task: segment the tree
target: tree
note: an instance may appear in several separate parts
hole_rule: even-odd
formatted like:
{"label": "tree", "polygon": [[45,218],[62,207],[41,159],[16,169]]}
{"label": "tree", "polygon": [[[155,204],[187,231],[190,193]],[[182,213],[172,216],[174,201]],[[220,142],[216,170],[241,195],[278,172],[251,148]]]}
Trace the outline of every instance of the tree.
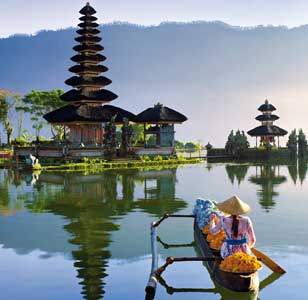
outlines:
{"label": "tree", "polygon": [[[18,111],[22,111],[31,115],[31,119],[33,122],[33,128],[36,132],[36,136],[37,142],[39,139],[40,131],[47,123],[42,119],[43,115],[56,109],[64,105],[64,102],[59,98],[63,94],[62,90],[55,89],[51,91],[41,91],[33,90],[29,93],[24,96],[21,104],[16,108]],[[59,130],[64,132],[62,126],[58,126],[53,129],[51,133],[55,136],[60,136]]]}
{"label": "tree", "polygon": [[184,142],[175,140],[174,144],[175,142],[175,147],[178,149],[184,149],[185,145]]}
{"label": "tree", "polygon": [[297,153],[297,138],[296,129],[292,130],[289,136],[287,144],[288,149],[290,150],[293,155]]}
{"label": "tree", "polygon": [[109,123],[108,121],[105,127],[105,133],[103,142],[104,150],[106,157],[111,158],[115,155],[116,151],[116,146],[117,148],[116,141],[116,133],[115,116],[111,118],[111,119]]}
{"label": "tree", "polygon": [[232,156],[241,157],[244,153],[249,147],[249,143],[247,137],[244,132],[244,131],[237,130],[235,134],[233,130],[229,133],[228,139],[225,148],[227,155]]}
{"label": "tree", "polygon": [[304,130],[300,129],[298,135],[298,154],[301,156],[303,156],[307,154],[307,141],[306,136],[303,131]]}
{"label": "tree", "polygon": [[185,145],[185,150],[188,152],[192,152],[196,151],[196,147],[197,148],[195,144],[192,142],[187,142]]}
{"label": "tree", "polygon": [[228,138],[225,146],[226,154],[229,156],[234,156],[235,154],[235,139],[234,132],[232,129],[230,133],[228,136]]}
{"label": "tree", "polygon": [[3,125],[7,135],[7,144],[11,146],[11,138],[13,131],[13,125],[12,125],[10,120],[14,119],[10,115],[15,108],[15,105],[19,99],[19,95],[6,91],[7,92],[2,92],[0,95],[0,121]]}
{"label": "tree", "polygon": [[139,142],[143,142],[144,138],[144,126],[140,124],[134,124],[130,126],[132,126],[133,134],[133,144],[134,146],[138,144]]}
{"label": "tree", "polygon": [[209,141],[208,143],[205,147],[207,151],[211,151],[209,150],[213,149],[213,147],[210,143]]}

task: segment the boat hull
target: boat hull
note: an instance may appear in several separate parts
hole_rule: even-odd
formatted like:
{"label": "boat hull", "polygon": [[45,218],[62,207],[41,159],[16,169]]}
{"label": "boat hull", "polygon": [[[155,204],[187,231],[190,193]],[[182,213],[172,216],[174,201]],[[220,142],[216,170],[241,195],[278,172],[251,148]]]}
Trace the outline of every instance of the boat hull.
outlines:
{"label": "boat hull", "polygon": [[218,253],[212,251],[208,244],[205,237],[202,233],[195,220],[194,225],[194,231],[195,239],[201,252],[203,256],[208,257],[216,257],[215,261],[210,261],[206,262],[207,266],[212,277],[222,286],[228,289],[233,291],[244,292],[257,291],[259,288],[259,278],[258,271],[248,274],[227,272],[220,270],[219,266],[222,259]]}

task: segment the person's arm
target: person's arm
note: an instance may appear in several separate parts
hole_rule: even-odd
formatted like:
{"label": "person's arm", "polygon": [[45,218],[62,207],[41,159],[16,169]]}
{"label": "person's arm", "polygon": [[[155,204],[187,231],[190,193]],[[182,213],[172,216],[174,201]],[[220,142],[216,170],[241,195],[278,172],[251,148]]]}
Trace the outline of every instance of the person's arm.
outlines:
{"label": "person's arm", "polygon": [[222,228],[222,218],[220,218],[219,222],[215,225],[214,221],[214,217],[216,215],[213,215],[213,217],[210,218],[210,232],[213,234],[217,234]]}
{"label": "person's arm", "polygon": [[255,243],[256,243],[256,239],[251,220],[248,217],[248,227],[247,231],[248,237],[249,239],[248,244],[250,248],[254,247]]}

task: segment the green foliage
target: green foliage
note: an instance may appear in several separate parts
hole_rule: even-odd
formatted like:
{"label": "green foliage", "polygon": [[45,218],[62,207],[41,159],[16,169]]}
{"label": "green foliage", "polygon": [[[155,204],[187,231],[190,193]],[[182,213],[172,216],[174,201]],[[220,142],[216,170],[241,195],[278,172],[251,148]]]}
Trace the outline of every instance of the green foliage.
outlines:
{"label": "green foliage", "polygon": [[13,131],[13,124],[12,126],[10,119],[11,121],[12,117],[10,117],[10,112],[12,112],[12,110],[15,110],[15,104],[20,100],[19,95],[11,93],[7,93],[5,94],[1,94],[0,97],[0,121],[3,125],[7,135],[7,144],[10,145],[11,143],[11,138]]}
{"label": "green foliage", "polygon": [[185,150],[188,152],[195,152],[197,149],[197,147],[195,143],[191,142],[187,142],[185,145]]}
{"label": "green foliage", "polygon": [[47,124],[42,118],[43,115],[60,107],[65,104],[60,98],[64,91],[55,89],[51,91],[42,91],[32,90],[30,93],[26,94],[22,100],[22,103],[18,106],[16,108],[17,111],[22,111],[31,115],[31,119],[33,123],[33,128],[36,132],[36,137],[39,141],[39,135],[42,128]]}
{"label": "green foliage", "polygon": [[304,130],[300,129],[298,135],[298,151],[299,155],[301,155],[302,156],[307,154],[307,141],[306,136],[303,131]]}
{"label": "green foliage", "polygon": [[184,142],[180,141],[175,140],[177,141],[173,142],[175,143],[175,147],[178,149],[184,149],[185,145]]}
{"label": "green foliage", "polygon": [[153,161],[162,161],[163,159],[164,158],[160,155],[156,155],[155,157],[154,155]]}
{"label": "green foliage", "polygon": [[228,156],[237,157],[241,157],[245,151],[249,148],[249,143],[247,137],[244,132],[244,131],[237,130],[235,134],[233,130],[232,130],[229,135],[225,146],[225,150]]}
{"label": "green foliage", "polygon": [[131,125],[133,132],[133,136],[132,140],[133,146],[135,146],[140,143],[143,143],[144,137],[144,129],[143,125],[138,124],[134,124],[132,125]]}
{"label": "green foliage", "polygon": [[209,141],[208,143],[205,147],[207,151],[211,151],[209,150],[213,149],[213,147],[210,143]]}
{"label": "green foliage", "polygon": [[290,150],[292,154],[296,154],[297,150],[297,136],[296,129],[294,129],[290,134],[288,139],[287,146],[289,150]]}
{"label": "green foliage", "polygon": [[155,147],[157,143],[156,135],[148,135],[147,144],[148,147]]}

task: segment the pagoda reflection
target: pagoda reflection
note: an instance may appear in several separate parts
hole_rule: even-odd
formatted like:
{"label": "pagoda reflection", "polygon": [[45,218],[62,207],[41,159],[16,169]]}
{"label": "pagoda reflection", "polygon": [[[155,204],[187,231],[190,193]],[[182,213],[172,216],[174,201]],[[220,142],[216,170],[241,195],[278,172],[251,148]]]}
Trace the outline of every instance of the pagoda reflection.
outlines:
{"label": "pagoda reflection", "polygon": [[[42,172],[32,186],[34,192],[30,194],[32,198],[25,198],[25,204],[28,210],[35,213],[48,212],[65,218],[67,224],[62,228],[70,234],[69,243],[74,246],[71,253],[77,272],[77,277],[81,286],[84,299],[91,300],[102,299],[104,294],[105,278],[108,274],[106,270],[111,256],[110,247],[112,240],[112,233],[120,229],[117,221],[127,214],[139,209],[150,214],[160,215],[166,211],[173,213],[186,207],[186,203],[182,200],[176,198],[175,186],[177,169],[154,171],[141,171],[132,169],[119,171],[111,170],[97,174],[89,174],[57,172]],[[26,180],[30,182],[28,173],[26,179],[26,175],[20,175],[20,180]],[[138,192],[135,186],[138,185]]]}
{"label": "pagoda reflection", "polygon": [[[90,175],[72,174],[67,173],[63,174],[47,173],[41,175],[39,181],[43,184],[47,182],[62,186],[61,190],[56,192],[51,201],[47,203],[45,208],[52,213],[65,217],[69,222],[64,228],[71,236],[70,243],[76,246],[76,250],[71,251],[72,256],[75,261],[74,265],[77,270],[77,276],[81,281],[79,282],[82,287],[82,294],[85,299],[92,300],[101,299],[104,294],[104,278],[108,275],[106,271],[108,264],[108,260],[111,256],[108,246],[112,243],[111,236],[112,232],[119,230],[119,227],[113,219],[119,216],[127,214],[135,208],[134,197],[134,176],[136,171],[132,170],[119,174],[114,171],[110,171],[99,174]],[[122,190],[117,188],[122,186]]]}
{"label": "pagoda reflection", "polygon": [[278,197],[279,193],[275,191],[275,187],[287,181],[286,177],[280,174],[279,165],[272,165],[268,164],[266,165],[259,165],[255,166],[255,176],[251,176],[249,179],[250,182],[257,185],[259,188],[257,194],[259,198],[259,202],[266,212],[269,212],[271,208],[273,208],[276,203],[274,199]]}

